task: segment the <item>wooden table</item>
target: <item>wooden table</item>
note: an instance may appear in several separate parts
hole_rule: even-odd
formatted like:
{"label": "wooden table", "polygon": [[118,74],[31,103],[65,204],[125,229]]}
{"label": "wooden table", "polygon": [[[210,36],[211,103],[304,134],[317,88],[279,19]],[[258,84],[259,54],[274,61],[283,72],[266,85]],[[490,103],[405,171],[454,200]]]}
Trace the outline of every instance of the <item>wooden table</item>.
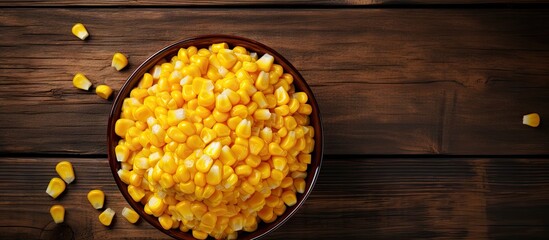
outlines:
{"label": "wooden table", "polygon": [[[145,222],[133,225],[121,219],[120,211],[127,204],[116,187],[106,160],[106,138],[107,120],[112,102],[74,88],[71,79],[76,72],[84,72],[95,85],[107,84],[118,90],[131,72],[152,53],[177,40],[198,35],[216,33],[232,34],[254,39],[272,47],[293,63],[312,87],[321,109],[325,131],[325,156],[319,180],[311,196],[295,216],[266,239],[405,239],[409,238],[456,239],[497,239],[549,238],[549,129],[544,122],[549,117],[549,2],[522,0],[422,0],[418,1],[360,0],[342,1],[268,0],[252,3],[246,0],[229,3],[218,1],[128,1],[0,0],[0,239],[147,239],[168,237]],[[56,175],[54,165],[63,159],[73,163],[78,178],[61,198],[53,201],[45,192],[49,179]],[[92,188],[102,188],[107,194],[107,205],[118,212],[113,228],[103,227],[97,220],[99,212],[89,207],[85,195]],[[110,67],[110,59],[117,50],[129,55],[130,66],[120,73]],[[59,203],[67,207],[66,224],[55,225],[48,212],[50,205]],[[83,21],[92,35],[87,41],[80,41],[70,33],[71,25]],[[532,112],[541,114],[543,124],[536,129],[522,125],[522,115]]]}

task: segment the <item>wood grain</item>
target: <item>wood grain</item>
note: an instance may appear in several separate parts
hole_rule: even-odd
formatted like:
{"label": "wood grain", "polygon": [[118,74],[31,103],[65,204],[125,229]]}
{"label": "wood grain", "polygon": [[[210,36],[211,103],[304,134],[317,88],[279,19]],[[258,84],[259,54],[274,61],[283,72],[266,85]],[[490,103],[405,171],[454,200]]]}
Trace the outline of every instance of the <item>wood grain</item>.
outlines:
{"label": "wood grain", "polygon": [[400,5],[446,5],[469,4],[475,5],[488,4],[533,4],[548,3],[547,0],[447,0],[283,0],[279,1],[273,0],[261,0],[257,1],[251,0],[226,1],[216,0],[198,0],[192,1],[164,0],[160,2],[152,0],[101,0],[97,1],[83,0],[70,1],[68,0],[22,0],[18,1],[0,0],[0,7],[11,7],[15,6],[24,7],[43,7],[86,6],[110,6],[114,7],[119,6],[167,6],[190,7],[214,7],[221,6],[225,7],[229,6],[234,7],[250,7],[248,6],[262,7],[266,6],[271,7],[293,7],[297,6],[314,7],[327,6],[331,7],[342,6],[348,7],[361,6],[378,6],[387,5],[391,6]]}
{"label": "wood grain", "polygon": [[[378,159],[359,157],[355,158],[326,158],[319,179],[311,196],[295,216],[278,230],[269,235],[266,239],[331,239],[338,238],[377,239],[428,238],[451,239],[521,239],[535,236],[541,239],[549,238],[549,209],[546,202],[549,197],[549,159],[545,159],[417,158],[384,158]],[[106,159],[87,158],[65,159],[73,162],[77,179],[59,199],[53,200],[44,192],[50,178],[56,175],[54,168],[59,158],[0,158],[0,239],[82,239],[129,238],[134,239],[167,238],[143,220],[134,226],[125,221],[120,214],[122,208],[127,205],[114,184]],[[117,213],[115,222],[111,229],[101,226],[96,217],[101,213],[90,206],[85,197],[88,191],[96,188],[103,189],[107,197],[106,206],[114,209]],[[52,204],[62,204],[67,208],[66,223],[62,225],[54,225],[48,212]]]}
{"label": "wood grain", "polygon": [[[257,40],[274,48],[294,64],[311,86],[321,108],[325,131],[325,153],[330,154],[492,154],[549,154],[549,129],[545,125],[532,129],[521,124],[522,114],[539,112],[543,120],[549,116],[549,69],[546,64],[549,54],[549,16],[549,10],[476,9],[326,9],[281,11],[268,9],[129,9],[122,11],[107,8],[47,9],[5,9],[0,9],[0,120],[0,153],[43,153],[106,154],[106,125],[111,102],[100,99],[92,92],[85,92],[74,88],[70,82],[75,72],[83,72],[96,84],[108,84],[117,90],[130,73],[148,56],[169,43],[187,37],[213,33],[233,34]],[[129,55],[130,67],[118,73],[109,65],[112,55],[116,50]],[[88,41],[81,41],[69,33],[74,22],[84,22],[92,35]]]}

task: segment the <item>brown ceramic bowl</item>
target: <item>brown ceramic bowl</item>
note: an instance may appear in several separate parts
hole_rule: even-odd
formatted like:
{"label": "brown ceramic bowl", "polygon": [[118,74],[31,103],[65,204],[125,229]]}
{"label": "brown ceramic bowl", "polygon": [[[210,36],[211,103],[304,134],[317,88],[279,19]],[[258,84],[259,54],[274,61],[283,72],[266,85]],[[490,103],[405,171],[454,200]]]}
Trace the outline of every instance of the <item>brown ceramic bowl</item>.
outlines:
{"label": "brown ceramic bowl", "polygon": [[176,239],[193,239],[191,232],[183,232],[178,229],[172,230],[164,230],[154,216],[149,215],[144,212],[144,205],[138,202],[133,201],[127,190],[127,185],[120,180],[117,173],[121,166],[116,159],[115,148],[120,138],[115,134],[114,129],[116,120],[120,118],[122,104],[124,99],[129,96],[131,90],[137,85],[144,73],[148,72],[155,64],[163,59],[169,59],[173,56],[177,55],[178,49],[193,46],[200,48],[205,48],[214,43],[224,42],[228,43],[231,48],[238,45],[244,47],[250,51],[255,51],[260,56],[267,53],[275,57],[275,63],[279,64],[284,67],[284,72],[289,73],[294,76],[294,83],[296,90],[305,92],[308,96],[312,111],[310,124],[315,128],[315,148],[312,154],[312,162],[308,167],[308,172],[306,180],[306,188],[304,194],[297,194],[297,204],[287,208],[284,214],[278,217],[276,221],[268,224],[261,222],[256,231],[248,233],[249,232],[239,231],[239,239],[256,239],[262,237],[278,228],[297,212],[310,194],[318,177],[322,159],[323,151],[323,134],[319,109],[315,98],[310,88],[294,66],[279,54],[272,49],[258,42],[240,37],[225,35],[207,35],[187,39],[174,43],[156,52],[137,68],[130,76],[120,90],[114,102],[109,118],[108,133],[108,157],[111,170],[117,185],[122,194],[132,208],[144,219],[159,230]]}

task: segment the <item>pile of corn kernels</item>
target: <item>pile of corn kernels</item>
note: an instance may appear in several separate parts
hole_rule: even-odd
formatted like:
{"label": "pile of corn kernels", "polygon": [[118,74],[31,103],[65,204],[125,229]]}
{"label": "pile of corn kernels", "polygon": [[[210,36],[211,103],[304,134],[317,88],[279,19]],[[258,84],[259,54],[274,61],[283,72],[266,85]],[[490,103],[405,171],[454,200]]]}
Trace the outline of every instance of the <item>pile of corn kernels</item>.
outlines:
{"label": "pile of corn kernels", "polygon": [[115,124],[115,132],[121,139],[115,149],[117,160],[122,163],[118,175],[128,186],[128,191],[133,200],[142,203],[147,214],[156,216],[164,229],[179,229],[186,232],[190,230],[195,238],[204,239],[211,236],[217,239],[236,239],[238,231],[255,232],[260,221],[267,223],[274,222],[288,207],[297,204],[296,193],[304,193],[307,167],[311,162],[311,153],[314,149],[314,131],[309,119],[312,109],[305,92],[297,92],[293,84],[293,75],[283,72],[283,67],[275,63],[271,55],[265,54],[258,59],[258,55],[239,46],[230,49],[227,43],[216,43],[205,49],[198,49],[192,46],[180,49],[176,56],[159,63],[143,76],[138,85],[123,102],[121,116]]}

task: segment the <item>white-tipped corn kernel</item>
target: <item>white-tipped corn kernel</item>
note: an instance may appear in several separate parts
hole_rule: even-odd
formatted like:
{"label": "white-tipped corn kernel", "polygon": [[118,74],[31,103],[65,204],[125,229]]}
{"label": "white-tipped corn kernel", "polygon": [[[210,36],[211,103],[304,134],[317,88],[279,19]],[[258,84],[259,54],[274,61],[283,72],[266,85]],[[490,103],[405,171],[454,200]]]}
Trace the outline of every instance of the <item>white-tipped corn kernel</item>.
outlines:
{"label": "white-tipped corn kernel", "polygon": [[110,226],[114,217],[115,213],[115,211],[110,208],[108,208],[102,212],[99,216],[99,220],[102,224],[106,226]]}
{"label": "white-tipped corn kernel", "polygon": [[85,75],[81,73],[77,73],[73,78],[73,85],[77,88],[88,91],[92,84]]}
{"label": "white-tipped corn kernel", "polygon": [[131,223],[136,223],[139,219],[139,215],[133,210],[129,208],[125,207],[124,207],[122,211],[122,215],[127,221]]}
{"label": "white-tipped corn kernel", "polygon": [[85,40],[89,35],[88,31],[82,23],[76,23],[72,28],[72,32],[74,35],[82,40]]}
{"label": "white-tipped corn kernel", "polygon": [[46,193],[55,199],[56,198],[65,190],[66,186],[65,182],[62,179],[55,177],[50,180],[50,181],[47,188]]}
{"label": "white-tipped corn kernel", "polygon": [[122,70],[123,68],[127,66],[128,62],[126,56],[121,53],[116,52],[113,56],[112,62],[111,66],[115,68],[118,71]]}
{"label": "white-tipped corn kernel", "polygon": [[272,65],[274,61],[274,57],[268,54],[264,54],[261,58],[256,61],[257,66],[260,70],[265,72],[269,72]]}
{"label": "white-tipped corn kernel", "polygon": [[74,181],[75,177],[73,168],[71,163],[67,161],[60,161],[56,166],[56,171],[61,178],[68,184],[69,184]]}
{"label": "white-tipped corn kernel", "polygon": [[104,191],[99,190],[95,189],[97,190],[92,190],[88,193],[87,197],[91,205],[96,209],[100,209],[103,207],[104,203],[105,196],[103,192]]}
{"label": "white-tipped corn kernel", "polygon": [[523,116],[523,124],[526,125],[533,127],[538,127],[540,123],[540,118],[539,114],[535,113],[531,113]]}

